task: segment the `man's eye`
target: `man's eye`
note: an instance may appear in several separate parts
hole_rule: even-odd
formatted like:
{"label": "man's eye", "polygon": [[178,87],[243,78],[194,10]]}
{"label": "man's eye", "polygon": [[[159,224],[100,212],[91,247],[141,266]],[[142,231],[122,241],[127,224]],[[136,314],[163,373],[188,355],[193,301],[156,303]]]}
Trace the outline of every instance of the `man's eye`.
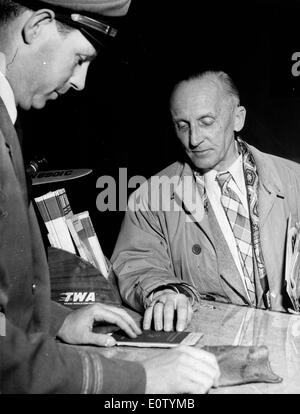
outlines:
{"label": "man's eye", "polygon": [[209,126],[213,124],[215,120],[214,118],[210,117],[203,117],[205,118],[201,118],[201,124],[205,126]]}
{"label": "man's eye", "polygon": [[184,131],[188,129],[188,124],[184,123],[177,123],[177,130],[182,131]]}
{"label": "man's eye", "polygon": [[85,63],[85,59],[80,56],[77,56],[76,61],[76,65],[81,66]]}

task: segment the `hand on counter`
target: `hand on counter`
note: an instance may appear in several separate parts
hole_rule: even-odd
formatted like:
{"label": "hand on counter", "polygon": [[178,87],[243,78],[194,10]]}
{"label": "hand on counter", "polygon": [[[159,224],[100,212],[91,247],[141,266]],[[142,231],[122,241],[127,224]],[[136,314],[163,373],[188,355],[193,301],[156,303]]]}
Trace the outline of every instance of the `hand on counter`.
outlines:
{"label": "hand on counter", "polygon": [[179,347],[171,349],[143,362],[146,372],[146,394],[174,394],[179,393],[202,394],[206,393],[213,386],[218,386],[218,380],[220,376],[220,371],[215,355],[200,349],[187,346],[179,346]]}
{"label": "hand on counter", "polygon": [[[186,295],[174,292],[173,290],[167,290],[167,289],[154,294],[152,301],[145,311],[143,322],[143,330],[151,329],[151,324],[153,321],[153,329],[157,330],[172,331],[174,328],[177,331],[183,331],[191,321],[193,313],[192,304],[191,306],[190,300]],[[176,319],[176,327],[174,327],[174,322]]]}
{"label": "hand on counter", "polygon": [[112,346],[116,344],[116,341],[109,335],[96,333],[92,332],[93,328],[94,322],[104,322],[114,324],[118,326],[132,338],[134,338],[142,332],[130,315],[123,309],[108,305],[98,303],[90,306],[85,306],[82,308],[71,312],[66,318],[57,335],[58,338],[69,344],[85,344],[103,346]]}

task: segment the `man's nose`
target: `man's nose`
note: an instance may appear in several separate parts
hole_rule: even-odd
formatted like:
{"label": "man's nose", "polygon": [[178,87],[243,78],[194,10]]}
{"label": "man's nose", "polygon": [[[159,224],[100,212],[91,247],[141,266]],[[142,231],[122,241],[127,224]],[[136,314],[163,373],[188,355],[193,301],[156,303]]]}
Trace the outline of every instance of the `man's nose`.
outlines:
{"label": "man's nose", "polygon": [[203,143],[204,137],[203,133],[199,128],[195,126],[196,127],[192,127],[190,131],[190,138],[189,142],[191,147],[197,147],[202,141]]}
{"label": "man's nose", "polygon": [[77,66],[72,76],[69,81],[70,84],[72,88],[79,91],[83,90],[85,86],[85,83],[88,69],[88,65],[84,65],[84,64],[80,66]]}

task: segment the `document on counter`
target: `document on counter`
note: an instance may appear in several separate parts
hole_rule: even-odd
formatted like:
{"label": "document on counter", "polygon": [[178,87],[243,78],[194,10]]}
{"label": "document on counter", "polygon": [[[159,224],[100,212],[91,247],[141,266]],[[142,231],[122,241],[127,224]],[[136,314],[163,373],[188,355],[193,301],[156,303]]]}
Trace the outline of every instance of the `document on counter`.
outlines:
{"label": "document on counter", "polygon": [[143,331],[141,335],[139,335],[135,338],[130,338],[122,331],[120,330],[112,334],[112,337],[117,341],[117,345],[121,346],[144,347],[151,347],[168,348],[175,347],[181,345],[194,345],[200,340],[204,333],[198,332],[171,332],[148,330]]}

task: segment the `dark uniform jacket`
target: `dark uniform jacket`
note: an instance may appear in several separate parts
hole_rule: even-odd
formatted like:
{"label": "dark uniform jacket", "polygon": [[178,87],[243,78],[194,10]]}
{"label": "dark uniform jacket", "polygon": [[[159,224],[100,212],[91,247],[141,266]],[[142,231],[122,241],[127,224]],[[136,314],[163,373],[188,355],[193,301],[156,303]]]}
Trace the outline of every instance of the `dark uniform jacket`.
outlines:
{"label": "dark uniform jacket", "polygon": [[108,359],[91,352],[59,343],[55,337],[69,310],[50,300],[49,272],[43,244],[33,207],[28,198],[22,156],[16,132],[3,103],[0,98],[0,310],[1,314],[0,345],[0,393],[77,393],[81,392],[124,393],[139,393],[145,391],[145,370],[140,364]]}

